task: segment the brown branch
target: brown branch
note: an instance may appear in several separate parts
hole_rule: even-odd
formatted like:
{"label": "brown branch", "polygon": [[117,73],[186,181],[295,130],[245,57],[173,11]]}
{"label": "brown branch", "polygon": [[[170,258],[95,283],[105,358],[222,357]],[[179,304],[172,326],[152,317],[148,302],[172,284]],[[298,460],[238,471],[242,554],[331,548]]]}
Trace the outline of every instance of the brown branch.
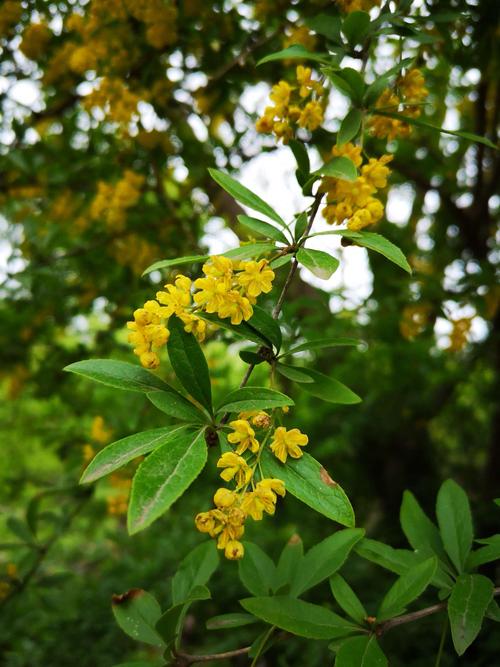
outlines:
{"label": "brown branch", "polygon": [[252,646],[247,646],[242,648],[216,654],[194,655],[189,654],[175,650],[174,649],[174,654],[178,659],[178,665],[181,666],[193,664],[199,662],[207,662],[217,660],[227,659],[241,655],[247,654],[250,650]]}

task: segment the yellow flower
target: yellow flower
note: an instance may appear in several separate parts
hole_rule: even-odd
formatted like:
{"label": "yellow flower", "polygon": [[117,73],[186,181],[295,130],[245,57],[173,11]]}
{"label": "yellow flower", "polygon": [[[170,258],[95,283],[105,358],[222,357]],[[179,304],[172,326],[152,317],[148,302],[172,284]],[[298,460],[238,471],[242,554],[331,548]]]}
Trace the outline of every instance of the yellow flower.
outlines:
{"label": "yellow flower", "polygon": [[225,452],[221,457],[217,463],[217,468],[225,468],[221,473],[222,480],[229,481],[234,478],[238,488],[242,487],[249,482],[252,476],[252,471],[246,462],[244,458],[232,452]]}
{"label": "yellow flower", "polygon": [[246,290],[247,295],[254,297],[258,297],[262,292],[267,293],[271,291],[272,285],[275,275],[272,269],[268,268],[268,261],[264,259],[257,261],[247,261],[242,264],[243,271],[239,272],[237,275],[238,284]]}
{"label": "yellow flower", "polygon": [[232,276],[233,266],[233,261],[227,257],[221,256],[212,256],[209,261],[204,264],[202,268],[203,273],[207,276],[213,276],[218,278],[222,277],[226,277],[230,278]]}
{"label": "yellow flower", "polygon": [[148,369],[154,369],[158,368],[160,364],[160,360],[158,356],[155,352],[149,351],[151,352],[145,352],[140,355],[140,361],[142,366]]}
{"label": "yellow flower", "polygon": [[281,462],[285,463],[288,456],[295,458],[300,458],[303,454],[302,450],[299,448],[307,445],[308,441],[308,436],[300,432],[300,429],[294,428],[288,431],[283,427],[279,427],[274,431],[273,440],[271,444],[271,450],[274,454]]}
{"label": "yellow flower", "polygon": [[213,499],[216,506],[220,509],[231,507],[236,501],[237,495],[232,491],[228,489],[224,488],[219,488],[215,494]]}
{"label": "yellow flower", "polygon": [[372,217],[368,209],[363,208],[356,211],[351,218],[348,223],[348,229],[355,231],[359,231],[373,223]]}
{"label": "yellow flower", "polygon": [[235,431],[228,435],[228,441],[232,444],[238,444],[236,451],[237,454],[241,454],[248,449],[255,454],[259,449],[259,444],[255,437],[255,432],[251,427],[248,421],[244,419],[240,419],[230,422],[229,426]]}
{"label": "yellow flower", "polygon": [[319,127],[323,121],[323,109],[321,105],[318,101],[313,100],[307,103],[302,112],[298,121],[299,126],[312,131]]}
{"label": "yellow flower", "polygon": [[390,173],[390,169],[385,165],[392,160],[393,156],[391,155],[383,155],[380,159],[370,158],[368,163],[363,166],[361,170],[361,174],[366,180],[370,184],[377,189],[385,188],[387,184],[387,179]]}
{"label": "yellow flower", "polygon": [[250,319],[253,314],[253,310],[249,299],[240,295],[237,291],[231,290],[224,295],[222,303],[218,310],[218,315],[222,318],[230,317],[230,320],[233,325],[239,325],[244,320]]}
{"label": "yellow flower", "polygon": [[212,276],[208,276],[204,278],[199,278],[194,281],[194,287],[200,291],[195,292],[193,297],[196,304],[202,306],[207,313],[217,313],[222,307],[227,294],[231,286],[230,280],[226,278],[223,279]]}
{"label": "yellow flower", "polygon": [[231,540],[226,543],[225,549],[225,557],[230,560],[238,560],[244,557],[244,548],[241,542],[235,540]]}
{"label": "yellow flower", "polygon": [[285,496],[285,487],[282,480],[269,478],[258,482],[253,492],[246,493],[241,504],[241,509],[253,519],[257,521],[263,519],[263,511],[270,515],[274,515],[277,498],[277,494]]}
{"label": "yellow flower", "polygon": [[184,328],[187,333],[192,333],[196,337],[199,342],[203,342],[205,338],[206,334],[206,329],[207,325],[205,321],[199,317],[191,313],[184,312],[179,314],[179,317],[184,324]]}
{"label": "yellow flower", "polygon": [[352,142],[348,142],[339,147],[335,145],[332,150],[332,156],[337,157],[344,156],[350,158],[354,163],[357,168],[362,164],[361,146],[357,146],[351,143]]}
{"label": "yellow flower", "polygon": [[288,106],[292,89],[288,83],[283,80],[273,86],[270,95],[270,99],[275,103],[278,108]]}
{"label": "yellow flower", "polygon": [[156,297],[159,303],[163,305],[162,314],[165,317],[169,317],[173,314],[179,315],[183,313],[187,307],[191,305],[191,294],[190,290],[191,284],[191,280],[185,276],[179,275],[175,281],[175,285],[169,284],[165,285],[166,292],[162,291],[157,292]]}

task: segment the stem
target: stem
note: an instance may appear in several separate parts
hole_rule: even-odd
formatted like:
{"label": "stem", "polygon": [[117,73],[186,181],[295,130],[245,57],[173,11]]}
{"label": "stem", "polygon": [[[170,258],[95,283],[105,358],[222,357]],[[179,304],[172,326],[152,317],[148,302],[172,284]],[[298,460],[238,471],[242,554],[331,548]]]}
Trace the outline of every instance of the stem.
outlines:
{"label": "stem", "polygon": [[217,654],[193,655],[177,651],[173,654],[180,659],[182,665],[188,665],[200,662],[207,662],[217,660],[227,659],[248,653],[252,646],[247,646],[242,648]]}
{"label": "stem", "polygon": [[251,667],[256,667],[257,663],[258,660],[267,642],[274,631],[276,627],[277,626],[271,626],[270,628],[263,638],[250,666]]}
{"label": "stem", "polygon": [[448,628],[448,616],[445,616],[444,623],[443,621],[443,625],[438,652],[436,658],[435,667],[440,667],[445,642]]}

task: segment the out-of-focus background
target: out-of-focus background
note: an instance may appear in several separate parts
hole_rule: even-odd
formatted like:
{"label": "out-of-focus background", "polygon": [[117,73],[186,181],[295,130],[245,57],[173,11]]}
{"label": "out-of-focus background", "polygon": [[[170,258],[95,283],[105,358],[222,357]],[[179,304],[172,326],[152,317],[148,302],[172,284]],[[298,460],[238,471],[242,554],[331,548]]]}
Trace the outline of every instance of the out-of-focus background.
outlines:
{"label": "out-of-focus background", "polygon": [[[155,272],[141,279],[142,270],[157,259],[229,249],[249,236],[235,220],[241,208],[210,180],[207,167],[226,168],[288,218],[308,204],[295,180],[292,151],[253,129],[274,82],[294,75],[295,62],[272,62],[256,68],[258,59],[293,43],[324,51],[324,37],[309,28],[319,12],[335,10],[329,0],[159,0],[23,1],[0,2],[0,295],[1,419],[0,478],[0,653],[5,667],[106,666],[148,655],[115,627],[110,610],[110,594],[141,586],[168,602],[169,579],[180,559],[204,538],[194,530],[193,516],[208,507],[216,479],[213,464],[169,513],[146,531],[129,538],[124,523],[132,467],[86,490],[76,485],[83,467],[105,444],[131,433],[165,424],[165,417],[138,394],[123,393],[63,374],[62,367],[81,358],[104,357],[134,361],[124,328],[134,309],[153,296],[165,276]],[[498,509],[490,502],[498,493],[500,454],[499,357],[500,291],[494,275],[500,256],[495,240],[498,218],[500,161],[496,152],[449,135],[414,130],[409,138],[390,142],[394,170],[387,196],[387,216],[377,229],[402,248],[414,269],[411,278],[380,257],[329,240],[342,265],[328,283],[303,272],[284,309],[283,326],[287,333],[314,336],[355,336],[367,341],[366,349],[336,348],[308,361],[352,387],[364,400],[357,406],[332,406],[287,386],[297,400],[292,423],[310,436],[310,449],[344,487],[368,536],[406,547],[397,518],[403,490],[409,487],[432,515],[436,491],[444,478],[453,477],[467,490],[473,506],[477,535],[488,535],[498,524]],[[425,119],[438,126],[475,132],[494,140],[500,106],[497,1],[431,0],[412,3],[427,38],[414,41],[388,37],[367,64],[367,74],[373,78],[395,64],[395,58],[411,56],[424,72],[430,94]],[[193,613],[186,641],[199,652],[205,648],[221,650],[246,642],[245,628],[224,637],[206,635],[204,616],[239,610],[237,600],[244,596],[234,563],[223,563],[212,586],[213,601]],[[251,527],[247,536],[276,556],[291,535],[298,532],[308,547],[331,533],[335,526],[288,497],[274,518]],[[428,667],[441,631],[430,619],[385,639],[394,665]],[[235,345],[216,338],[205,346],[217,395],[237,386],[244,368]],[[348,101],[333,90],[324,129],[316,131],[311,156],[317,163],[328,154]],[[358,559],[353,573],[369,607],[391,580],[391,576]],[[470,649],[459,665],[493,665],[498,658],[498,643],[488,625],[481,642]],[[295,639],[272,664],[303,665],[304,645]],[[308,664],[323,664],[325,647],[308,644]],[[373,156],[386,152],[386,143],[368,138],[365,148]],[[455,657],[443,658],[442,666],[458,664]]]}

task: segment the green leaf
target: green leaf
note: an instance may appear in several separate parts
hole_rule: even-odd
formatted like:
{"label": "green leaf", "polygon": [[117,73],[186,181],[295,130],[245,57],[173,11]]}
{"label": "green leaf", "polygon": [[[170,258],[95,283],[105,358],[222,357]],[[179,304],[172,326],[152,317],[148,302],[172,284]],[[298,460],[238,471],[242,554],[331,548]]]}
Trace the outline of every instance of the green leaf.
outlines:
{"label": "green leaf", "polygon": [[310,455],[304,453],[302,457],[296,460],[290,460],[284,465],[276,459],[268,447],[263,451],[261,462],[265,476],[283,480],[287,491],[301,501],[321,514],[347,527],[353,527],[355,522],[353,509],[345,492],[330,476],[324,467]]}
{"label": "green leaf", "polygon": [[205,262],[209,259],[209,255],[197,255],[191,256],[179,257],[174,259],[162,260],[156,262],[146,268],[142,274],[144,276],[154,271],[181,265],[186,264],[193,264]]}
{"label": "green leaf", "polygon": [[171,364],[177,377],[188,393],[212,414],[212,398],[209,372],[207,362],[199,344],[194,335],[187,333],[181,320],[175,316],[169,319],[170,335],[167,344],[167,348]]}
{"label": "green leaf", "polygon": [[172,580],[172,602],[174,606],[185,602],[196,587],[206,585],[215,571],[219,563],[219,558],[215,544],[211,539],[203,542],[190,551],[188,555],[183,559]]}
{"label": "green leaf", "polygon": [[399,575],[403,574],[418,562],[418,557],[414,552],[404,549],[395,549],[390,546],[372,539],[364,538],[355,547],[354,551],[363,558]]}
{"label": "green leaf", "polygon": [[301,45],[296,44],[289,47],[266,56],[257,62],[257,66],[270,62],[278,60],[298,59],[311,60],[325,63],[329,63],[331,59],[327,53],[319,53],[311,52]]}
{"label": "green leaf", "polygon": [[300,240],[304,234],[308,224],[308,217],[305,211],[296,217],[294,236],[295,241]]}
{"label": "green leaf", "polygon": [[293,534],[281,552],[276,571],[276,575],[273,592],[277,592],[285,586],[289,585],[294,581],[296,574],[301,566],[303,558],[303,543],[299,535]]}
{"label": "green leaf", "polygon": [[467,569],[471,568],[475,568],[485,563],[491,562],[500,559],[500,535],[498,534],[491,537],[490,539],[490,543],[469,554],[467,561]]}
{"label": "green leaf", "polygon": [[351,109],[341,123],[337,136],[337,146],[342,146],[357,136],[361,126],[363,115],[361,111],[357,109]]}
{"label": "green leaf", "polygon": [[296,577],[291,586],[291,596],[298,596],[333,575],[343,565],[354,546],[364,535],[364,529],[348,528],[337,532],[313,547],[307,552],[302,561],[300,570],[296,573]]}
{"label": "green leaf", "polygon": [[365,93],[366,87],[363,77],[358,71],[348,67],[343,67],[342,69],[324,68],[324,72],[335,86],[343,93],[349,97],[356,106],[360,106],[362,102]]}
{"label": "green leaf", "polygon": [[209,630],[226,630],[253,624],[259,621],[252,615],[245,613],[229,613],[216,616],[209,619],[206,623],[206,628]]}
{"label": "green leaf", "polygon": [[241,412],[249,410],[260,410],[271,409],[294,405],[293,400],[284,394],[275,390],[263,387],[246,386],[231,392],[227,395],[217,409],[218,413],[223,412]]}
{"label": "green leaf", "polygon": [[500,607],[496,601],[493,598],[489,605],[485,614],[486,617],[496,622],[500,622]]}
{"label": "green leaf", "polygon": [[253,306],[253,316],[247,321],[247,325],[253,328],[263,339],[267,341],[279,351],[282,343],[282,337],[281,330],[277,321],[273,318],[263,309],[258,306]]}
{"label": "green leaf", "polygon": [[126,362],[107,359],[94,359],[90,360],[85,360],[73,363],[65,367],[63,370],[74,373],[115,388],[132,391],[145,392],[151,392],[161,390],[168,390],[169,386],[157,376],[139,366]]}
{"label": "green leaf", "polygon": [[332,15],[322,13],[306,19],[306,25],[315,32],[326,37],[335,43],[340,45],[342,42],[341,31],[341,18],[337,15]]}
{"label": "green leaf", "polygon": [[270,252],[275,250],[275,244],[267,241],[260,241],[253,243],[246,243],[238,247],[222,253],[222,255],[234,260],[240,260],[255,259]]}
{"label": "green leaf", "polygon": [[346,16],[342,24],[342,31],[350,45],[362,44],[364,41],[370,29],[370,17],[368,13],[361,11],[353,11]]}
{"label": "green leaf", "polygon": [[298,168],[300,172],[307,176],[310,172],[310,162],[308,154],[307,149],[303,142],[295,139],[290,139],[288,145],[291,149],[297,163]]}
{"label": "green leaf", "polygon": [[266,360],[256,352],[255,348],[252,350],[241,350],[239,353],[240,358],[246,363],[256,365],[263,363]]}
{"label": "green leaf", "polygon": [[210,591],[204,586],[195,586],[184,602],[173,606],[164,613],[157,622],[155,627],[158,632],[167,645],[173,643],[182,630],[182,624],[186,613],[193,602],[201,600],[206,600],[211,598]]}
{"label": "green leaf", "polygon": [[292,255],[289,253],[276,257],[278,258],[271,260],[270,265],[271,269],[277,269],[287,264],[291,261]]}
{"label": "green leaf", "polygon": [[23,542],[29,545],[33,545],[35,542],[35,537],[31,531],[28,523],[14,516],[9,516],[6,521],[6,525],[10,532],[11,532]]}
{"label": "green leaf", "polygon": [[184,433],[188,427],[184,426],[170,426],[141,432],[121,439],[107,446],[98,453],[87,467],[81,477],[80,483],[90,483],[122,467],[137,457],[142,456],[165,444],[174,440]]}
{"label": "green leaf", "polygon": [[152,595],[141,589],[133,589],[122,595],[114,595],[112,601],[112,609],[115,619],[122,630],[128,635],[137,641],[161,647],[165,644],[155,629],[155,625],[161,615],[161,607]]}
{"label": "green leaf", "polygon": [[145,528],[162,515],[184,492],[199,474],[205,465],[207,458],[207,451],[203,431],[197,435],[187,434],[173,442],[158,448],[141,463],[134,477],[132,487],[128,513],[128,529],[130,534],[134,534]]}
{"label": "green leaf", "polygon": [[342,576],[338,572],[330,578],[330,585],[333,596],[345,613],[358,624],[363,625],[368,615],[363,605],[356,594]]}
{"label": "green leaf", "polygon": [[379,622],[398,615],[404,612],[407,605],[419,597],[428,586],[433,578],[437,565],[437,557],[432,557],[424,561],[415,565],[402,575],[398,579],[389,590],[383,599],[376,617]]}
{"label": "green leaf", "polygon": [[438,529],[425,513],[415,497],[410,491],[404,491],[400,514],[400,522],[404,533],[410,545],[417,551],[426,556],[437,555],[439,559],[448,562],[448,561]]}
{"label": "green leaf", "polygon": [[244,205],[263,214],[286,228],[286,224],[282,218],[272,209],[272,207],[247,188],[239,183],[229,175],[216,169],[209,168],[208,170],[212,178],[226,191],[235,199]]}
{"label": "green leaf", "polygon": [[308,375],[302,372],[300,367],[296,367],[287,365],[281,363],[277,363],[275,366],[277,372],[283,376],[295,382],[302,382],[309,383],[313,381]]}
{"label": "green leaf", "polygon": [[269,347],[272,347],[272,343],[246,322],[242,321],[240,325],[232,325],[229,319],[223,319],[218,317],[214,314],[209,314],[202,311],[198,311],[198,316],[209,322],[215,324],[221,328],[232,332],[237,335],[237,336],[252,342]]}
{"label": "green leaf", "polygon": [[403,68],[407,67],[413,63],[414,58],[405,58],[394,66],[382,74],[377,76],[373,83],[370,84],[366,90],[364,101],[366,105],[370,105],[375,102],[383,91],[389,84],[392,78],[399,74]]}
{"label": "green leaf", "polygon": [[462,488],[450,479],[443,483],[438,493],[436,505],[436,511],[442,542],[447,553],[458,572],[462,572],[473,542],[473,533],[472,520],[469,502],[466,494]]}
{"label": "green leaf", "polygon": [[340,264],[338,260],[329,254],[323,251],[308,249],[302,247],[298,251],[296,256],[299,263],[310,271],[316,276],[321,279],[328,280],[335,271],[336,271]]}
{"label": "green leaf", "polygon": [[239,602],[245,610],[268,623],[296,635],[312,639],[330,639],[345,636],[356,631],[357,627],[326,608],[284,596],[260,597],[243,599]]}
{"label": "green leaf", "polygon": [[320,167],[315,173],[316,174],[354,182],[358,175],[356,167],[353,161],[349,158],[344,156],[335,157]]}
{"label": "green leaf", "polygon": [[333,337],[331,338],[323,338],[310,340],[292,347],[287,351],[281,354],[280,358],[306,351],[328,348],[339,346],[359,346],[363,341],[354,338],[342,337]]}
{"label": "green leaf", "polygon": [[259,234],[271,239],[281,242],[288,245],[289,241],[279,229],[268,223],[246,215],[241,214],[237,216],[238,221],[244,226]]}
{"label": "green leaf", "polygon": [[350,638],[343,642],[336,655],[335,667],[388,667],[388,662],[378,643],[375,635],[365,635]]}
{"label": "green leaf", "polygon": [[395,245],[383,236],[379,234],[371,232],[356,232],[348,230],[342,230],[338,232],[344,237],[355,241],[356,245],[363,246],[379,253],[410,274],[413,272],[401,250]]}
{"label": "green leaf", "polygon": [[153,405],[163,412],[179,420],[195,424],[203,424],[208,422],[208,417],[184,396],[172,388],[167,386],[169,391],[158,391],[153,393],[147,394],[147,397]]}
{"label": "green leaf", "polygon": [[276,566],[270,557],[257,545],[246,541],[244,544],[245,553],[243,559],[239,561],[238,566],[240,579],[249,592],[256,596],[265,596],[270,593],[276,574]]}
{"label": "green leaf", "polygon": [[493,583],[487,578],[478,574],[462,574],[458,578],[452,590],[448,603],[448,612],[453,642],[457,654],[461,656],[476,638],[480,630],[484,616],[493,598]]}
{"label": "green leaf", "polygon": [[411,125],[421,127],[442,133],[458,137],[473,142],[483,144],[493,149],[498,149],[498,146],[485,137],[469,132],[448,130],[434,125],[423,120],[398,113],[371,109],[372,114],[384,116],[404,121]]}
{"label": "green leaf", "polygon": [[311,369],[304,369],[302,370],[312,378],[313,383],[300,385],[305,391],[323,400],[328,402],[347,405],[359,403],[362,399],[350,389],[342,383],[319,372]]}

